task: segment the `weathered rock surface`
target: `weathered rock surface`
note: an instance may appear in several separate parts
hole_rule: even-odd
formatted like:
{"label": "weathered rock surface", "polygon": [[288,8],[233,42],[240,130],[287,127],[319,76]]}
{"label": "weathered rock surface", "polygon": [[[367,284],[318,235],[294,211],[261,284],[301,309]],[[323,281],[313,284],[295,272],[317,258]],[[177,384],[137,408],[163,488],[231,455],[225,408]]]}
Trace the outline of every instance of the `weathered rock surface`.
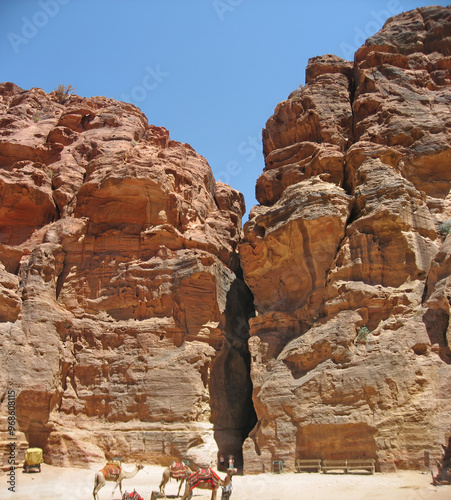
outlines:
{"label": "weathered rock surface", "polygon": [[296,458],[375,458],[380,471],[396,467],[423,468],[427,456],[438,459],[451,434],[451,334],[450,311],[451,283],[450,56],[451,8],[425,7],[394,17],[357,52],[352,63],[329,54],[311,59],[306,71],[306,84],[277,106],[263,133],[265,168],[256,185],[257,201],[242,235],[243,196],[215,179],[207,162],[188,145],[171,140],[165,128],[152,126],[136,107],[109,99],[47,94],[38,88],[25,91],[10,83],[0,84],[0,333],[1,389],[0,440],[7,443],[7,389],[16,391],[17,435],[22,445],[43,446],[49,464],[81,465],[115,455],[164,464],[173,459],[190,458],[198,463],[214,461],[217,451],[234,456],[247,472],[269,471],[273,460],[283,460],[287,469],[293,469]]}
{"label": "weathered rock surface", "polygon": [[245,280],[254,294],[257,316],[250,320],[251,372],[258,423],[243,446],[246,472],[270,471],[272,461],[282,459],[291,470],[297,458],[375,458],[381,471],[396,467],[423,468],[425,453],[439,459],[451,433],[449,415],[451,410],[450,241],[449,235],[451,170],[450,94],[451,72],[451,8],[425,7],[389,19],[381,31],[369,39],[357,52],[353,64],[331,55],[310,59],[306,72],[306,84],[278,105],[263,131],[264,171],[257,182],[256,193],[260,205],[252,209],[240,250]]}
{"label": "weathered rock surface", "polygon": [[7,368],[1,380],[2,401],[8,388],[16,390],[17,432],[22,431],[30,445],[43,447],[49,464],[80,465],[112,455],[163,463],[184,457],[207,461],[214,459],[219,445],[223,453],[234,453],[240,466],[241,445],[254,423],[249,372],[248,319],[253,313],[252,297],[239,275],[238,244],[241,237],[241,218],[245,210],[243,195],[221,183],[216,184],[207,161],[187,145],[171,140],[166,129],[148,125],[146,117],[134,106],[101,97],[89,98],[48,94],[39,89],[23,91],[11,83],[0,84],[0,330],[2,366]]}

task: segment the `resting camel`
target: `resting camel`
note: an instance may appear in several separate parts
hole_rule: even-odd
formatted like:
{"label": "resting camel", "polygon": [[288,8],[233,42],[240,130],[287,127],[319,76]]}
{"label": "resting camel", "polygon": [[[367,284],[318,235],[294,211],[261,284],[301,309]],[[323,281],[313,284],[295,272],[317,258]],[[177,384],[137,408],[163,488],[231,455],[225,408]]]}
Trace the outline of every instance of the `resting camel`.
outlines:
{"label": "resting camel", "polygon": [[158,491],[153,490],[151,494],[150,500],[154,500],[162,498],[165,498],[165,495],[162,493]]}
{"label": "resting camel", "polygon": [[115,485],[112,492],[112,498],[115,491],[119,485],[120,492],[122,498],[122,486],[121,484],[123,479],[130,479],[134,477],[143,467],[142,465],[136,465],[133,471],[126,471],[122,469],[118,466],[114,464],[107,464],[102,470],[96,472],[94,484],[93,494],[94,500],[99,500],[98,491],[105,485],[107,481],[114,481]]}
{"label": "resting camel", "polygon": [[175,479],[180,482],[179,488],[177,494],[177,498],[180,494],[180,491],[185,480],[188,475],[192,473],[191,469],[187,465],[182,462],[181,463],[177,463],[173,461],[163,472],[162,479],[159,488],[160,491],[166,499],[165,491],[165,487],[169,480],[171,478]]}
{"label": "resting camel", "polygon": [[201,469],[191,474],[187,477],[184,495],[181,500],[191,500],[193,488],[207,489],[212,490],[211,500],[216,500],[217,492],[220,487],[229,485],[232,477],[237,472],[237,468],[228,468],[226,477],[222,479],[211,469]]}

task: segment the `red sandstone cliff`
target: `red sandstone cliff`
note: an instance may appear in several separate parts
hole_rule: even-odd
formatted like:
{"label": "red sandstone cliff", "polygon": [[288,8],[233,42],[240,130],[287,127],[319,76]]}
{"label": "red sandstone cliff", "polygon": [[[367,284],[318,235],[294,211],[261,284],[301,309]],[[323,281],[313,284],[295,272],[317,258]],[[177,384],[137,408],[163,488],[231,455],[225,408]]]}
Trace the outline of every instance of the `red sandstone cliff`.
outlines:
{"label": "red sandstone cliff", "polygon": [[263,133],[265,168],[257,183],[258,206],[253,208],[242,236],[243,198],[238,192],[214,180],[207,162],[187,145],[170,140],[166,129],[151,126],[136,107],[100,97],[88,99],[47,94],[39,89],[23,91],[13,84],[0,84],[0,355],[3,369],[0,373],[2,440],[6,441],[6,390],[15,389],[19,428],[28,444],[44,447],[48,463],[81,465],[115,454],[160,464],[182,457],[205,460],[220,450],[240,457],[242,441],[259,419],[244,447],[244,467],[249,472],[268,470],[276,458],[292,469],[296,458],[375,457],[379,467],[422,467],[425,452],[438,457],[451,431],[450,304],[451,239],[447,232],[450,216],[450,8],[427,7],[394,17],[357,52],[353,64],[330,55],[310,59],[305,86],[278,105]]}
{"label": "red sandstone cliff", "polygon": [[353,64],[331,55],[310,59],[306,72],[306,84],[277,106],[263,133],[265,168],[256,185],[259,206],[253,207],[240,250],[245,279],[253,294],[258,315],[251,320],[252,377],[258,424],[245,444],[245,471],[268,470],[273,459],[281,459],[292,469],[296,458],[375,458],[383,471],[393,466],[422,468],[425,451],[438,458],[451,432],[451,357],[450,353],[451,237],[439,229],[451,216],[450,84],[451,80],[451,8],[425,7],[394,17],[356,53]]}
{"label": "red sandstone cliff", "polygon": [[15,389],[19,428],[31,446],[43,446],[47,461],[56,464],[79,464],[111,454],[163,463],[174,459],[215,456],[214,434],[223,451],[239,455],[243,439],[253,424],[247,343],[249,316],[253,314],[252,296],[235,273],[238,268],[237,246],[241,235],[241,217],[245,210],[243,196],[224,184],[215,183],[209,164],[188,145],[170,140],[167,130],[149,125],[144,115],[134,106],[101,97],[89,98],[48,94],[39,89],[24,91],[10,83],[0,85],[0,294],[2,361],[2,400],[7,389]]}

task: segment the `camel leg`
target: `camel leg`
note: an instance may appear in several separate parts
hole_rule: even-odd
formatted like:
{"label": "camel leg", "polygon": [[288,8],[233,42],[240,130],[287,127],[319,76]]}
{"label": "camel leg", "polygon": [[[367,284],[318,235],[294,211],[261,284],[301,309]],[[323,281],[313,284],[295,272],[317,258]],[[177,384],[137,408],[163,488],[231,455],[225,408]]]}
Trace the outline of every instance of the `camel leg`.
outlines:
{"label": "camel leg", "polygon": [[166,499],[165,490],[166,484],[167,484],[169,480],[169,476],[166,476],[164,472],[162,478],[159,488],[161,494],[162,493]]}
{"label": "camel leg", "polygon": [[185,484],[185,491],[181,500],[190,500],[192,496],[192,490],[190,489],[188,481],[186,481]]}
{"label": "camel leg", "polygon": [[117,488],[119,486],[121,498],[122,498],[122,491],[121,484],[122,480],[118,481],[116,481],[115,485],[112,492],[112,497],[110,498],[113,498],[115,491]]}
{"label": "camel leg", "polygon": [[[98,491],[106,484],[102,473],[102,477],[100,478],[98,474],[96,474],[94,484],[93,494],[94,500],[99,500],[98,495]],[[102,480],[103,478],[103,482]]]}
{"label": "camel leg", "polygon": [[180,481],[179,489],[178,490],[177,497],[181,496],[180,495],[180,493],[183,483],[184,483],[184,479],[182,478]]}
{"label": "camel leg", "polygon": [[217,488],[212,488],[212,491],[211,500],[216,500],[217,492]]}

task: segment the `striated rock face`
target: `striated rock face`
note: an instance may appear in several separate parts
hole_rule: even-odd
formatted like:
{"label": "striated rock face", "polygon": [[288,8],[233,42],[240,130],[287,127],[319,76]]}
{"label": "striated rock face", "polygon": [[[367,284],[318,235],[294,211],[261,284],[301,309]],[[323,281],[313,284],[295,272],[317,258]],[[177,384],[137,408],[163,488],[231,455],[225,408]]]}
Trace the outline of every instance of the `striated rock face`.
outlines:
{"label": "striated rock face", "polygon": [[438,459],[451,434],[451,332],[450,319],[451,281],[450,56],[451,8],[426,7],[396,16],[358,50],[352,63],[331,55],[311,58],[306,71],[306,84],[277,106],[263,133],[264,171],[255,186],[258,200],[242,233],[243,195],[214,180],[209,164],[188,145],[172,141],[164,128],[152,126],[135,106],[100,97],[88,99],[33,89],[25,92],[12,83],[0,83],[0,362],[0,451],[8,451],[7,417],[8,391],[14,391],[20,451],[28,445],[44,447],[47,462],[59,465],[82,465],[114,456],[163,464],[184,458],[209,466],[218,453],[235,455],[235,464],[249,472],[270,471],[272,460],[282,460],[291,471],[297,458],[376,458],[378,470],[424,467],[426,459]]}
{"label": "striated rock face", "polygon": [[241,444],[255,422],[251,398],[252,388],[249,375],[248,320],[253,314],[252,296],[240,276],[237,246],[241,236],[241,218],[245,210],[243,196],[228,186],[215,182],[209,164],[188,145],[171,140],[166,129],[152,126],[135,106],[100,97],[90,99],[46,93],[39,89],[23,91],[11,83],[0,84],[0,333],[2,370],[1,383],[2,402],[8,389],[15,389],[18,428],[30,446],[43,446],[47,462],[60,465],[80,465],[114,455],[163,463],[183,457],[206,462],[216,458],[218,444],[224,454],[234,453],[240,466]]}
{"label": "striated rock face", "polygon": [[353,64],[331,55],[310,59],[306,72],[306,84],[278,105],[263,132],[264,170],[255,188],[259,205],[252,209],[240,250],[245,280],[254,294],[257,316],[250,320],[253,394],[258,423],[243,446],[246,472],[270,471],[272,460],[284,460],[286,467],[293,469],[296,458],[376,458],[379,469],[423,467],[425,454],[439,458],[451,432],[451,332],[450,319],[451,277],[451,242],[449,232],[451,213],[451,106],[451,8],[427,7],[395,16],[357,51]]}

